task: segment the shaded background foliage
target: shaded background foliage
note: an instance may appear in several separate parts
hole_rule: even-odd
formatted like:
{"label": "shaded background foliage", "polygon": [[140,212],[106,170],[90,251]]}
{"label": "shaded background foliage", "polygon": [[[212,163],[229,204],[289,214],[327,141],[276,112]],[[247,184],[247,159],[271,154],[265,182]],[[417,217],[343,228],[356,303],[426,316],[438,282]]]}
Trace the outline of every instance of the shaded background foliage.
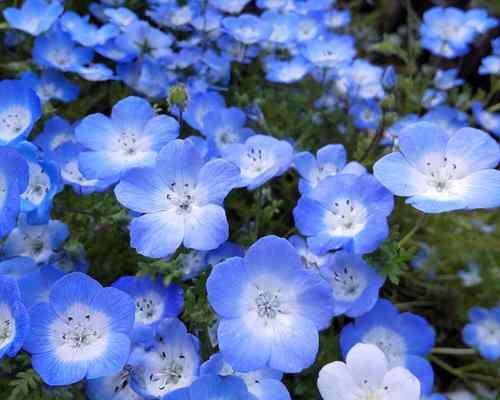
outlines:
{"label": "shaded background foliage", "polygon": [[[461,331],[467,320],[467,310],[474,305],[489,307],[496,305],[500,298],[500,234],[496,227],[500,225],[500,211],[456,212],[425,217],[399,199],[391,218],[391,237],[368,260],[388,278],[382,293],[402,310],[410,310],[427,318],[438,332],[437,346],[462,348]],[[253,128],[281,138],[292,138],[298,149],[313,151],[329,143],[343,143],[352,159],[362,160],[368,168],[388,150],[374,143],[378,136],[356,132],[345,110],[329,112],[315,110],[313,105],[324,89],[311,78],[289,86],[265,82],[260,64],[255,62],[249,65],[233,65],[231,84],[225,95],[228,104],[244,108],[259,105],[263,113]],[[456,66],[457,61],[433,58],[419,47],[418,30],[422,13],[434,4],[430,1],[388,0],[372,1],[352,0],[338,2],[339,7],[351,9],[353,22],[346,30],[356,37],[359,56],[379,65],[394,64],[398,72],[397,87],[384,101],[383,127],[407,113],[422,113],[421,98],[424,91],[430,85],[436,69]],[[83,245],[91,266],[90,274],[104,284],[109,284],[122,275],[138,274],[161,275],[167,281],[179,279],[179,262],[175,257],[169,262],[146,259],[129,247],[128,215],[109,192],[80,197],[68,188],[56,197],[53,216],[69,225],[72,237],[65,247]],[[226,201],[231,230],[231,240],[244,245],[252,244],[257,238],[271,233],[286,237],[296,232],[291,212],[298,198],[296,173],[291,171],[256,191],[233,191]],[[483,37],[459,63],[460,75],[467,81],[464,86],[452,90],[449,102],[464,110],[474,100],[481,100],[500,111],[500,79],[476,74],[481,58],[490,53],[491,37],[500,35],[500,27]],[[48,391],[30,367],[29,357],[25,354],[0,363],[0,399],[84,399],[79,386]],[[78,100],[68,105],[47,103],[43,119],[33,131],[36,136],[45,120],[56,113],[74,122],[92,112],[108,113],[115,102],[133,93],[121,82],[89,82],[74,78],[80,84],[81,94]],[[474,382],[482,382],[500,389],[499,366],[486,362],[476,355],[458,356],[432,353],[431,358],[436,374],[436,385],[442,392],[461,382],[471,388]],[[341,317],[321,336],[320,352],[316,364],[302,374],[286,377],[285,382],[295,400],[318,399],[316,380],[319,369],[325,364],[340,358],[337,335],[349,319]],[[208,276],[205,272],[197,281],[184,283],[186,303],[182,318],[191,330],[200,337],[205,359],[212,350],[206,330],[215,319],[206,299],[204,282]],[[30,60],[31,44],[29,39],[13,51],[2,48],[0,55],[0,79],[15,77],[24,70],[36,68]],[[456,274],[471,262],[478,263],[483,281],[478,286],[464,287]],[[443,5],[486,7],[492,15],[500,16],[500,2],[493,0],[439,1]],[[409,265],[423,242],[432,249],[422,268],[416,270]],[[90,0],[66,0],[66,8],[86,13]],[[127,1],[127,6],[140,13],[143,7],[140,0]],[[156,108],[168,113],[167,99],[154,104]],[[3,1],[0,8],[19,5],[20,1]],[[184,126],[181,137],[196,133]],[[346,126],[346,132],[341,132],[339,126]],[[0,22],[0,30],[6,26]]]}

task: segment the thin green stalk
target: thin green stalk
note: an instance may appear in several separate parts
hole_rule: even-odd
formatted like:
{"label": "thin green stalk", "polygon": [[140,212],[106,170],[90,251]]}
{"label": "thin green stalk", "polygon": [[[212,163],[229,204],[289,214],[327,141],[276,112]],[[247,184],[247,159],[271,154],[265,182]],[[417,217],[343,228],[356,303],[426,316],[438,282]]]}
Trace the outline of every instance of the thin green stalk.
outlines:
{"label": "thin green stalk", "polygon": [[414,235],[420,228],[423,224],[426,218],[425,214],[421,213],[414,226],[400,241],[398,245],[399,245],[400,248],[404,246]]}
{"label": "thin green stalk", "polygon": [[431,352],[433,354],[453,355],[460,356],[465,356],[476,355],[477,353],[474,349],[468,348],[456,348],[438,347],[434,347]]}

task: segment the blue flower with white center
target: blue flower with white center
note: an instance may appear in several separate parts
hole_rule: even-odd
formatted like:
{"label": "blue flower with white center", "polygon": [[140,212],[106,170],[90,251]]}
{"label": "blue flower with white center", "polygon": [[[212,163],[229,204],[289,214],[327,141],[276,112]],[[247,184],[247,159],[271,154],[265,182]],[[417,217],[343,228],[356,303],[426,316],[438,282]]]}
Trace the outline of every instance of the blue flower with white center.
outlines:
{"label": "blue flower with white center", "polygon": [[26,274],[23,278],[19,280],[19,288],[22,301],[28,309],[37,304],[43,302],[47,303],[49,300],[49,295],[52,285],[58,280],[63,277],[65,273],[59,269],[54,267],[51,265],[45,265],[30,273]]}
{"label": "blue flower with white center", "polygon": [[285,46],[295,39],[295,33],[299,18],[297,14],[293,13],[288,13],[284,14],[273,11],[267,11],[262,14],[262,19],[267,22],[272,26],[272,31],[270,35],[267,39],[271,45]]}
{"label": "blue flower with white center", "polygon": [[368,312],[373,308],[378,299],[380,289],[384,283],[384,279],[369,265],[365,262],[361,256],[343,251],[338,251],[332,257],[332,262],[325,265],[320,269],[320,275],[329,282],[332,290],[335,306],[334,311],[335,315],[340,315],[344,314],[352,318],[358,317]]}
{"label": "blue flower with white center", "polygon": [[423,22],[420,27],[421,41],[422,47],[436,55],[448,58],[453,58],[465,55],[469,52],[469,46],[475,38],[477,34],[476,29],[468,23],[469,20],[465,12],[455,7],[433,7],[425,12],[423,18]]}
{"label": "blue flower with white center", "polygon": [[500,307],[489,309],[474,307],[469,310],[469,317],[470,323],[465,326],[463,330],[463,341],[469,346],[477,349],[482,357],[488,360],[493,361],[500,359]]}
{"label": "blue flower with white center", "polygon": [[93,379],[88,379],[86,382],[86,394],[89,400],[143,400],[145,399],[132,389],[130,383],[130,374],[129,367],[126,366],[122,371],[115,375],[111,376]]}
{"label": "blue flower with white center", "polygon": [[40,76],[40,77],[30,71],[24,72],[21,76],[21,80],[34,90],[40,99],[40,101],[44,104],[51,100],[58,100],[64,102],[72,102],[79,96],[79,86],[72,83],[63,76],[65,75],[55,70],[49,69],[43,71]]}
{"label": "blue flower with white center", "polygon": [[227,241],[220,246],[216,249],[208,252],[206,256],[206,260],[207,264],[213,266],[229,258],[234,257],[243,257],[244,253],[243,247],[237,244]]}
{"label": "blue flower with white center", "polygon": [[222,399],[227,400],[247,400],[252,399],[249,394],[244,382],[240,379],[231,376],[223,377],[215,375],[207,375],[196,380],[189,389],[182,389],[167,395],[163,400],[218,400]]}
{"label": "blue flower with white center", "polygon": [[330,324],[333,311],[333,301],[329,285],[317,274],[306,270],[297,252],[287,240],[274,236],[267,236],[260,239],[251,246],[243,258],[233,257],[215,266],[207,282],[208,301],[219,317],[218,336],[219,348],[224,358],[232,367],[241,372],[248,372],[267,367],[285,372],[298,372],[309,366],[314,362],[318,349],[318,331],[327,328]]}
{"label": "blue flower with white center", "polygon": [[387,217],[392,211],[394,202],[392,194],[386,189],[372,176],[368,174],[357,176],[349,174],[339,174],[325,178],[310,192],[301,196],[293,212],[295,224],[302,235],[307,237],[309,247],[314,251],[320,254],[330,250],[342,248],[347,251],[359,254],[363,254],[375,251],[382,242],[387,238],[389,232]]}
{"label": "blue flower with white center", "polygon": [[321,268],[328,265],[332,262],[333,254],[331,253],[327,253],[319,255],[312,251],[307,244],[305,239],[298,235],[294,235],[288,238],[288,240],[294,247],[301,258],[303,264],[305,268],[315,272],[319,272]]}
{"label": "blue flower with white center", "polygon": [[[295,27],[295,40],[300,43],[305,45],[309,42],[316,38],[323,37],[326,31],[326,27],[322,22],[322,13],[313,12],[309,12],[299,16],[299,20]],[[305,56],[306,60],[309,57]],[[345,41],[343,45],[347,44]],[[350,48],[348,51],[350,52]]]}
{"label": "blue flower with white center", "polygon": [[475,262],[471,262],[467,264],[467,268],[457,272],[458,277],[462,280],[463,285],[466,287],[470,287],[475,286],[481,283],[482,281],[479,265]]}
{"label": "blue flower with white center", "polygon": [[474,117],[476,121],[482,128],[500,138],[500,113],[495,113],[485,110],[481,102],[475,100],[471,105],[472,110]]}
{"label": "blue flower with white center", "polygon": [[272,82],[283,83],[293,83],[301,80],[309,73],[313,66],[305,59],[300,55],[288,60],[282,61],[273,57],[265,59],[266,79]]}
{"label": "blue flower with white center", "polygon": [[59,21],[59,25],[63,31],[69,34],[74,41],[86,47],[94,47],[98,45],[103,45],[108,41],[116,37],[120,31],[116,25],[112,24],[105,24],[99,27],[88,22],[88,17],[83,17],[72,11],[66,11]]}
{"label": "blue flower with white center", "polygon": [[479,68],[478,72],[482,75],[500,75],[500,55],[496,54],[482,58],[481,65]]}
{"label": "blue flower with white center", "polygon": [[264,9],[277,10],[279,10],[283,8],[287,5],[288,1],[289,0],[257,0],[256,3],[257,7]]}
{"label": "blue flower with white center", "polygon": [[438,69],[435,74],[433,83],[437,89],[444,90],[449,90],[455,87],[463,85],[464,81],[463,79],[458,78],[459,71],[455,68],[446,70],[442,70]]}
{"label": "blue flower with white center", "polygon": [[343,328],[340,335],[340,345],[344,357],[348,354],[350,349],[360,342],[375,345],[383,351],[391,368],[402,366],[406,368],[416,376],[420,381],[423,393],[430,393],[433,383],[434,376],[432,368],[426,357],[434,345],[435,339],[435,331],[424,318],[408,312],[400,314],[394,305],[386,300],[379,300],[373,309]]}
{"label": "blue flower with white center", "polygon": [[166,318],[177,317],[181,311],[183,306],[183,293],[181,288],[175,284],[165,286],[160,278],[154,281],[147,277],[122,276],[112,286],[130,295],[134,301],[135,305],[135,321],[134,330],[132,336],[133,341],[138,337],[150,337],[153,339],[156,327],[162,319]]}
{"label": "blue flower with white center", "polygon": [[[174,140],[165,146],[159,154],[156,166],[152,168],[137,168],[129,171],[115,188],[115,194],[119,202],[128,208],[143,215],[133,219],[130,225],[131,244],[140,254],[157,258],[165,257],[175,252],[180,245],[197,250],[213,250],[227,240],[229,227],[223,205],[224,198],[238,184],[239,170],[235,165],[222,159],[215,159],[205,163],[204,158],[190,141]],[[156,240],[159,236],[163,240]]]}
{"label": "blue flower with white center", "polygon": [[246,117],[242,110],[234,106],[230,108],[224,108],[208,112],[203,119],[203,128],[201,131],[207,138],[208,144],[215,155],[220,154],[224,148],[234,143],[241,143],[254,133],[250,128],[245,128]]}
{"label": "blue flower with white center", "polygon": [[243,9],[251,0],[209,0],[209,4],[214,7],[224,12],[232,14],[239,14]]}
{"label": "blue flower with white center", "polygon": [[500,159],[500,147],[487,133],[473,128],[462,128],[449,138],[445,131],[433,124],[422,122],[407,127],[399,136],[400,151],[385,156],[374,164],[374,173],[377,179],[395,195],[409,197],[405,202],[426,213],[437,213],[461,209],[494,208],[500,206],[500,171],[494,170]]}
{"label": "blue flower with white center", "polygon": [[202,32],[216,32],[219,30],[223,16],[222,13],[215,9],[214,8],[208,7],[205,12],[201,14],[196,16],[191,22],[191,24],[197,31]]}
{"label": "blue flower with white center", "polygon": [[249,400],[290,400],[291,398],[286,387],[281,381],[284,373],[268,368],[263,368],[252,372],[241,373],[233,369],[223,358],[222,354],[216,353],[211,356],[210,359],[201,365],[200,372],[201,376],[207,375],[232,376],[242,379],[245,383],[249,393]]}
{"label": "blue flower with white center", "polygon": [[420,122],[426,122],[438,125],[441,129],[445,130],[448,136],[452,136],[454,133],[460,129],[468,126],[468,118],[467,114],[456,108],[445,105],[440,105],[435,107],[430,110],[421,118]]}
{"label": "blue flower with white center", "polygon": [[34,91],[28,85],[21,81],[13,80],[0,81],[0,145],[4,145],[27,137],[34,125],[40,117],[42,113],[40,100]]}
{"label": "blue flower with white center", "polygon": [[186,111],[183,115],[183,117],[188,124],[194,129],[200,131],[204,131],[204,122],[205,116],[212,111],[219,111],[225,108],[225,102],[223,97],[218,92],[209,92],[196,95],[189,99],[187,106]]}
{"label": "blue flower with white center", "polygon": [[349,109],[349,113],[353,121],[355,127],[359,129],[368,130],[375,130],[379,126],[382,115],[382,110],[380,106],[377,101],[373,100],[366,100],[362,101],[357,101],[353,103]]}
{"label": "blue flower with white center", "polygon": [[43,67],[51,68],[62,71],[74,71],[78,68],[91,62],[94,56],[93,49],[77,46],[76,44],[67,33],[63,32],[57,25],[48,32],[42,35],[38,36],[35,40],[32,52],[32,56],[35,63]]}
{"label": "blue flower with white center", "polygon": [[339,68],[335,77],[335,87],[338,92],[353,99],[382,99],[385,95],[384,89],[382,85],[382,81],[384,70],[380,67],[371,64],[367,61],[362,59],[357,59],[351,64],[344,65]]}
{"label": "blue flower with white center", "polygon": [[333,10],[327,11],[324,17],[324,21],[327,26],[332,29],[336,29],[341,28],[350,24],[351,22],[351,12],[348,10],[337,10]]}
{"label": "blue flower with white center", "polygon": [[293,158],[293,148],[291,144],[284,140],[279,140],[271,136],[259,134],[250,136],[244,143],[237,143],[226,146],[223,150],[223,156],[226,160],[230,161],[238,166],[241,174],[239,186],[252,190],[264,184],[274,177],[282,175],[291,165]]}
{"label": "blue flower with white center", "polygon": [[20,350],[29,333],[30,327],[30,321],[29,316],[23,303],[21,302],[19,289],[15,280],[9,277],[0,275],[0,360],[5,356],[14,357]]}
{"label": "blue flower with white center", "polygon": [[255,15],[249,14],[242,14],[237,17],[225,17],[222,21],[222,25],[226,32],[228,33],[237,40],[245,45],[250,45],[258,43],[268,39],[272,32],[272,25],[266,20]]}
{"label": "blue flower with white center", "polygon": [[80,66],[76,68],[74,72],[78,73],[83,79],[94,82],[103,81],[114,79],[114,74],[112,70],[103,64],[94,63],[87,66]]}
{"label": "blue flower with white center", "polygon": [[3,15],[11,27],[28,33],[34,36],[36,36],[50,29],[50,28],[62,13],[64,9],[63,5],[57,1],[51,2],[44,0],[26,0],[20,9],[9,7],[3,11]]}
{"label": "blue flower with white center", "polygon": [[156,340],[151,350],[146,351],[140,347],[136,347],[132,352],[128,363],[131,368],[131,388],[146,398],[156,398],[167,399],[166,395],[183,388],[189,387],[198,376],[200,361],[198,339],[189,333],[182,322],[174,318],[162,320],[156,329]]}
{"label": "blue flower with white center", "polygon": [[29,257],[38,263],[46,263],[55,250],[58,250],[69,235],[68,227],[63,222],[56,220],[49,220],[46,224],[38,225],[33,225],[29,224],[25,214],[21,214],[18,222],[18,226],[11,231],[4,244],[4,252],[7,257],[22,256]]}
{"label": "blue flower with white center", "polygon": [[348,35],[338,35],[333,33],[319,39],[306,42],[301,50],[301,54],[311,63],[320,68],[336,68],[344,64],[349,64],[356,55],[356,51],[353,37]]}
{"label": "blue flower with white center", "polygon": [[477,34],[484,34],[489,30],[496,27],[499,23],[498,18],[490,17],[486,9],[475,8],[469,10],[465,12],[466,20],[467,18],[466,24],[471,27],[475,30]]}
{"label": "blue flower with white center", "polygon": [[127,97],[114,105],[110,118],[102,114],[93,114],[86,117],[75,127],[75,132],[78,142],[87,148],[79,156],[81,172],[89,179],[118,179],[128,170],[139,167],[152,167],[161,148],[178,136],[179,125],[174,118],[164,115],[157,115],[148,101],[138,97]]}
{"label": "blue flower with white center", "polygon": [[27,189],[29,178],[29,169],[26,160],[15,150],[9,147],[0,146],[0,238],[10,233],[15,226],[18,215],[21,209],[21,194]]}
{"label": "blue flower with white center", "polygon": [[48,303],[40,303],[30,308],[31,332],[23,347],[32,354],[32,366],[47,385],[55,386],[72,384],[83,380],[115,375],[122,370],[128,358],[131,345],[129,335],[134,324],[134,303],[128,295],[115,288],[104,288],[96,281],[83,273],[75,272],[62,277],[51,287]]}
{"label": "blue flower with white center", "polygon": [[200,273],[208,268],[207,255],[207,251],[198,251],[194,250],[179,255],[178,258],[181,264],[182,276],[182,280],[185,281],[191,279],[196,278]]}
{"label": "blue flower with white center", "polygon": [[46,120],[42,131],[34,138],[33,143],[39,147],[48,158],[53,158],[55,153],[60,147],[62,145],[66,143],[76,143],[73,126],[65,119],[56,115]]}
{"label": "blue flower with white center", "polygon": [[424,108],[430,109],[438,106],[446,102],[448,95],[446,91],[441,91],[430,88],[425,90],[422,96],[421,103]]}
{"label": "blue flower with white center", "polygon": [[61,178],[65,184],[70,185],[76,193],[85,195],[95,192],[101,192],[105,190],[115,182],[115,178],[99,179],[89,179],[84,176],[80,169],[79,160],[80,155],[85,148],[82,145],[70,142],[67,142],[58,147],[53,156],[54,161],[58,164],[60,170]]}

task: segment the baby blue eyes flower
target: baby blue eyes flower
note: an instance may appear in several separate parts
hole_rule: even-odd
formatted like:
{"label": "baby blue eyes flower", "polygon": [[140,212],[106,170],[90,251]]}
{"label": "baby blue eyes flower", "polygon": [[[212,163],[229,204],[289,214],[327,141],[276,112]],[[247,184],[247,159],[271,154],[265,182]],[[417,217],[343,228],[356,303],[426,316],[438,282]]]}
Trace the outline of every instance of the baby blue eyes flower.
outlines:
{"label": "baby blue eyes flower", "polygon": [[463,331],[463,340],[467,345],[477,349],[483,358],[493,361],[500,359],[500,307],[490,309],[486,309],[478,307],[473,307],[469,312],[470,323],[466,325]]}
{"label": "baby blue eyes flower", "polygon": [[487,133],[473,128],[463,128],[449,138],[445,131],[432,124],[423,122],[409,126],[399,136],[400,151],[385,156],[374,165],[374,173],[377,179],[395,195],[409,197],[406,202],[412,205],[419,210],[428,213],[437,213],[461,209],[492,208],[500,206],[500,171],[494,170],[500,159],[500,147]]}
{"label": "baby blue eyes flower", "polygon": [[366,169],[362,165],[355,161],[347,163],[347,154],[343,145],[337,144],[331,144],[323,147],[318,150],[315,156],[308,152],[300,152],[295,154],[294,161],[294,165],[300,175],[299,186],[299,190],[301,194],[306,194],[312,191],[321,182],[329,176],[333,176],[339,173],[358,175],[366,173]]}
{"label": "baby blue eyes flower", "polygon": [[145,399],[132,389],[130,383],[130,372],[127,366],[122,371],[115,375],[111,376],[86,380],[86,394],[89,400],[143,400]]}
{"label": "baby blue eyes flower", "polygon": [[272,32],[272,27],[269,22],[254,15],[248,14],[243,14],[237,17],[227,17],[222,20],[222,26],[227,32],[237,40],[245,45],[250,45],[258,43],[268,39]]}
{"label": "baby blue eyes flower", "polygon": [[314,252],[309,248],[305,239],[298,235],[294,235],[287,239],[294,247],[301,258],[303,264],[305,268],[318,273],[323,266],[331,264],[333,255],[332,253],[328,253],[319,255]]}
{"label": "baby blue eyes flower", "polygon": [[343,355],[346,356],[357,343],[374,344],[383,351],[391,368],[403,366],[409,370],[419,379],[422,389],[422,393],[431,393],[434,376],[432,367],[425,357],[433,347],[435,340],[435,331],[424,318],[408,312],[400,314],[394,305],[386,300],[379,300],[373,309],[343,328],[340,335],[340,343]]}
{"label": "baby blue eyes flower", "polygon": [[358,343],[347,354],[345,363],[338,361],[325,365],[320,371],[318,381],[318,387],[323,400],[404,400],[420,400],[420,383],[411,372],[404,368],[391,366],[386,356],[377,346],[370,344]]}
{"label": "baby blue eyes flower", "polygon": [[500,113],[489,112],[483,108],[483,106],[480,101],[476,101],[471,104],[472,111],[475,118],[477,122],[482,128],[500,138]]}
{"label": "baby blue eyes flower", "polygon": [[387,219],[393,208],[393,196],[372,176],[368,174],[357,176],[349,174],[338,174],[324,179],[310,192],[301,196],[293,212],[295,223],[300,233],[307,238],[308,244],[311,249],[320,254],[330,250],[343,248],[345,250],[359,254],[369,253],[376,250],[381,243],[387,238],[389,231]]}
{"label": "baby blue eyes flower", "polygon": [[265,68],[266,70],[266,79],[272,82],[285,83],[293,83],[301,80],[309,73],[313,66],[300,55],[289,60],[283,61],[273,58],[266,60]]}
{"label": "baby blue eyes flower", "polygon": [[140,254],[157,258],[169,256],[183,243],[185,247],[200,250],[211,250],[216,248],[228,238],[228,223],[222,204],[226,196],[237,184],[240,172],[236,166],[222,159],[215,159],[206,163],[193,144],[187,141],[175,140],[166,145],[159,154],[155,168],[135,168],[125,175],[115,189],[117,200],[128,208],[143,215],[133,219],[130,226],[131,244]]}
{"label": "baby blue eyes flower", "polygon": [[146,100],[136,97],[127,97],[116,104],[112,109],[111,118],[101,114],[93,114],[86,117],[77,125],[75,132],[78,142],[87,148],[79,157],[81,171],[88,179],[108,179],[112,178],[116,180],[131,168],[153,166],[159,151],[164,145],[177,137],[179,128],[176,120],[166,115],[156,115],[154,109]]}
{"label": "baby blue eyes flower", "polygon": [[55,70],[49,69],[43,71],[39,77],[30,71],[24,72],[21,76],[21,80],[34,90],[43,104],[53,99],[65,102],[75,101],[79,94],[79,86],[72,83],[65,78],[63,74]]}
{"label": "baby blue eyes flower", "polygon": [[82,17],[76,13],[71,11],[68,11],[60,18],[59,23],[62,30],[69,34],[74,41],[86,47],[94,47],[98,45],[104,45],[107,41],[116,37],[119,33],[118,27],[113,24],[105,24],[99,27],[88,22],[88,18]]}
{"label": "baby blue eyes flower", "polygon": [[40,117],[42,112],[40,100],[34,91],[27,85],[21,81],[11,80],[0,81],[0,145],[8,144],[16,140],[27,137],[34,125]]}
{"label": "baby blue eyes flower", "polygon": [[135,315],[134,336],[141,336],[150,335],[153,339],[155,328],[162,319],[172,317],[177,317],[182,310],[183,302],[183,295],[182,290],[178,285],[174,284],[167,286],[163,285],[161,279],[154,281],[146,277],[141,277],[125,276],[118,279],[112,286],[130,295],[134,301],[135,305]]}
{"label": "baby blue eyes flower", "polygon": [[50,2],[43,0],[26,0],[20,9],[11,7],[7,8],[2,12],[9,25],[16,29],[23,31],[35,36],[47,31],[54,23],[62,13],[64,9],[63,5],[59,1]]}
{"label": "baby blue eyes flower", "polygon": [[364,314],[373,308],[378,299],[378,293],[384,282],[384,280],[374,269],[363,260],[361,256],[343,251],[337,251],[332,258],[332,262],[324,265],[320,270],[321,276],[327,280],[331,287],[335,306],[334,311],[334,315],[339,315],[344,314],[352,318],[358,317]]}
{"label": "baby blue eyes flower", "polygon": [[316,66],[322,68],[335,68],[345,63],[350,63],[356,54],[356,50],[354,44],[354,39],[352,36],[331,34],[327,36],[317,40],[308,41],[301,50],[301,54],[310,62]]}
{"label": "baby blue eyes flower", "polygon": [[374,130],[379,126],[381,117],[382,117],[382,112],[381,108],[377,102],[373,100],[367,100],[363,101],[358,101],[352,104],[349,110],[349,113],[353,119],[354,126],[359,129]]}
{"label": "baby blue eyes flower", "polygon": [[16,282],[13,278],[0,275],[0,360],[5,356],[13,357],[18,353],[29,333],[30,327],[30,323],[29,316],[23,303],[21,302],[19,289]]}
{"label": "baby blue eyes flower", "polygon": [[156,398],[167,399],[166,395],[183,388],[189,387],[197,377],[200,361],[198,340],[187,332],[186,328],[182,322],[174,318],[162,320],[156,331],[156,340],[152,348],[146,351],[139,346],[132,351],[129,362],[131,373],[131,387],[138,393],[146,398]]}
{"label": "baby blue eyes flower", "polygon": [[459,71],[455,68],[451,69],[445,70],[438,70],[434,78],[434,84],[437,89],[444,90],[449,90],[454,87],[462,85],[465,81],[463,79],[459,79],[458,76]]}
{"label": "baby blue eyes flower", "polygon": [[208,300],[220,318],[218,333],[219,347],[224,358],[232,367],[241,372],[247,372],[266,367],[286,372],[299,372],[313,363],[318,349],[318,330],[327,328],[331,321],[333,310],[333,300],[327,283],[317,274],[305,270],[298,254],[287,240],[273,236],[267,236],[260,239],[251,246],[243,258],[233,257],[217,265],[213,270],[207,282]]}
{"label": "baby blue eyes flower", "polygon": [[276,139],[271,136],[258,134],[249,137],[244,143],[237,143],[226,146],[223,150],[223,156],[226,160],[230,161],[238,166],[241,172],[239,186],[252,190],[262,185],[274,177],[281,175],[290,167],[293,157],[293,147],[289,142]]}
{"label": "baby blue eyes flower", "polygon": [[222,377],[215,375],[207,375],[196,380],[189,389],[182,389],[174,392],[164,397],[164,400],[242,400],[255,400],[249,394],[244,382],[242,380],[232,376]]}
{"label": "baby blue eyes flower", "polygon": [[51,289],[48,303],[39,303],[30,309],[31,325],[31,333],[23,347],[32,354],[33,367],[48,385],[68,385],[82,380],[114,375],[122,370],[129,356],[130,344],[129,334],[134,324],[134,303],[128,295],[115,288],[104,288],[96,281],[84,274],[76,272],[67,275],[56,282]]}

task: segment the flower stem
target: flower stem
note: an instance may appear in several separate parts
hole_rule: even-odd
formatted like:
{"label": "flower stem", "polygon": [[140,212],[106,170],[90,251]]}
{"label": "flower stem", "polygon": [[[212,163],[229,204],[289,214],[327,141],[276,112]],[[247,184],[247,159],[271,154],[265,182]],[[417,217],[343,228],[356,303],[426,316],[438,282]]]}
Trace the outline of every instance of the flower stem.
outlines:
{"label": "flower stem", "polygon": [[454,355],[461,356],[476,355],[477,353],[474,349],[470,348],[456,348],[438,347],[434,347],[431,352],[433,354],[437,354]]}
{"label": "flower stem", "polygon": [[411,230],[400,240],[399,244],[398,244],[400,248],[404,246],[414,235],[420,228],[424,222],[426,217],[426,215],[422,213],[421,213],[415,224]]}

